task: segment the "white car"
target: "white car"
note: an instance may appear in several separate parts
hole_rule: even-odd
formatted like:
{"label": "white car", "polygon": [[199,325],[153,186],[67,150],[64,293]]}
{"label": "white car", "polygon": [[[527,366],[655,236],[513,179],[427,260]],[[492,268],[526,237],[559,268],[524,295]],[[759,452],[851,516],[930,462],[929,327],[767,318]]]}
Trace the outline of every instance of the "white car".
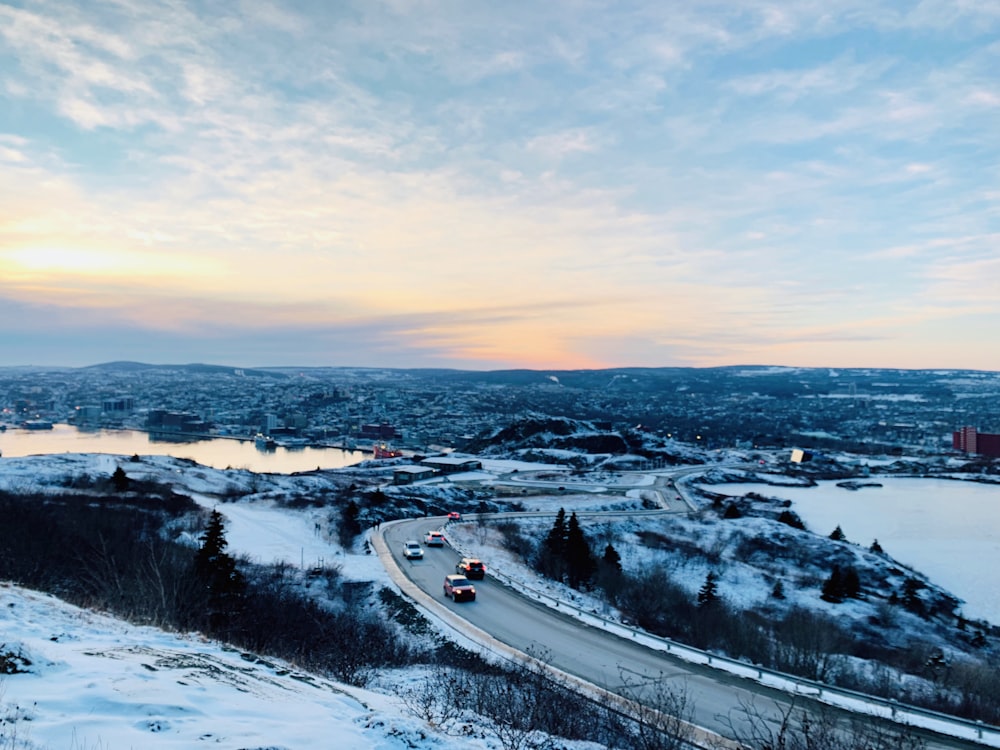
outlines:
{"label": "white car", "polygon": [[445,544],[445,539],[444,534],[440,531],[430,531],[425,536],[424,543],[428,546],[432,546],[443,547]]}
{"label": "white car", "polygon": [[421,559],[424,555],[423,549],[417,541],[410,540],[403,543],[403,556],[407,559]]}

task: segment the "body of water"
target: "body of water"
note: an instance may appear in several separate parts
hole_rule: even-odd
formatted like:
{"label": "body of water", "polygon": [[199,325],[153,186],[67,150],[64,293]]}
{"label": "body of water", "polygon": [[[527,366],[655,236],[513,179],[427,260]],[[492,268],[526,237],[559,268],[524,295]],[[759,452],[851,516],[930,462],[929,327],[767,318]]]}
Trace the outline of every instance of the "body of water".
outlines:
{"label": "body of water", "polygon": [[81,430],[71,425],[57,424],[50,430],[35,430],[9,427],[0,433],[0,457],[11,457],[66,453],[103,453],[119,455],[163,455],[194,460],[199,464],[218,469],[232,468],[263,472],[287,474],[308,470],[342,468],[372,457],[371,452],[314,447],[259,449],[253,441],[227,438],[183,439],[130,430]]}
{"label": "body of water", "polygon": [[849,541],[867,547],[876,539],[887,554],[929,577],[931,581],[965,601],[964,616],[1000,624],[1000,485],[944,479],[873,477],[863,481],[878,482],[882,487],[866,487],[853,491],[836,486],[836,482],[823,482],[815,487],[780,487],[758,483],[747,483],[705,486],[711,491],[739,497],[752,491],[765,496],[791,500],[793,509],[813,532],[827,536],[839,525]]}

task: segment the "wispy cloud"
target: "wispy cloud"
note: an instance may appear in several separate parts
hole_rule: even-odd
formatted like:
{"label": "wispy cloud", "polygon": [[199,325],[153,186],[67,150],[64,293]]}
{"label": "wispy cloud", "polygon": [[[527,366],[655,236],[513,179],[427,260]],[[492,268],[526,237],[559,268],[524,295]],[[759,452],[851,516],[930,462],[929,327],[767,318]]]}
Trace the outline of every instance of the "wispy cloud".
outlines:
{"label": "wispy cloud", "polygon": [[988,4],[928,2],[904,9],[892,2],[603,3],[583,0],[550,6],[479,6],[392,2],[297,6],[262,0],[207,7],[128,0],[46,2],[0,9],[0,252],[0,301],[33,307],[38,343],[73,321],[76,329],[150,330],[175,347],[182,338],[250,341],[254,329],[280,357],[336,342],[338,363],[350,364],[352,348],[384,363],[501,366],[652,364],[846,360],[903,353],[905,338],[927,348],[947,315],[991,315],[988,249],[998,233],[995,184],[997,17]]}

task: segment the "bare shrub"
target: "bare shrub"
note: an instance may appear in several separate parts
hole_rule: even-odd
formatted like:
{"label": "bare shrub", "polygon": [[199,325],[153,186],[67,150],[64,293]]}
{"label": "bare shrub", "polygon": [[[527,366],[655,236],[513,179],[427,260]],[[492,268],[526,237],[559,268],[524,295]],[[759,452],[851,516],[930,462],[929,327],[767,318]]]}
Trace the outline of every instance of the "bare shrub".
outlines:
{"label": "bare shrub", "polygon": [[908,728],[890,724],[877,719],[854,716],[848,719],[821,705],[806,707],[802,706],[773,704],[769,710],[763,710],[753,700],[741,702],[739,708],[724,717],[733,738],[748,750],[870,750],[923,750],[927,744]]}
{"label": "bare shrub", "polygon": [[841,652],[850,645],[850,640],[832,618],[800,608],[793,608],[774,628],[773,665],[776,669],[820,681],[829,681],[837,668],[845,660]]}
{"label": "bare shrub", "polygon": [[633,703],[630,712],[633,721],[631,725],[632,745],[637,750],[681,750],[688,747],[693,735],[693,727],[690,722],[693,715],[693,706],[686,684],[676,685],[663,673],[653,676],[629,673],[619,668],[622,696]]}
{"label": "bare shrub", "polygon": [[962,716],[978,719],[995,725],[1000,723],[1000,675],[994,666],[961,660],[952,665],[947,683],[959,692],[960,696],[953,705],[946,707],[937,707],[941,710],[950,710]]}

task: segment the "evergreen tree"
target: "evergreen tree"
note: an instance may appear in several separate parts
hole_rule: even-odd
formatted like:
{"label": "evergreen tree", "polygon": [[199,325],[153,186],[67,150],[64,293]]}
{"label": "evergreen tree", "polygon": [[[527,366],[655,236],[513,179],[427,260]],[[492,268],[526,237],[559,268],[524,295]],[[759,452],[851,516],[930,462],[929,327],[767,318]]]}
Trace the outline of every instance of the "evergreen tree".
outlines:
{"label": "evergreen tree", "polygon": [[596,565],[596,576],[597,584],[604,592],[610,601],[614,601],[622,589],[625,581],[620,555],[610,542],[605,547],[603,555]]}
{"label": "evergreen tree", "polygon": [[560,507],[553,525],[540,548],[537,563],[537,569],[544,575],[558,581],[564,580],[566,573],[566,561],[567,527],[565,509]]}
{"label": "evergreen tree", "polygon": [[208,604],[209,625],[214,629],[221,629],[231,624],[234,617],[238,612],[246,587],[246,580],[237,568],[235,559],[226,552],[228,543],[225,537],[224,517],[217,509],[213,509],[207,526],[200,538],[201,545],[195,556],[195,572],[206,588]]}
{"label": "evergreen tree", "polygon": [[829,538],[836,541],[846,541],[846,536],[839,525],[837,525],[833,532],[830,534]]}
{"label": "evergreen tree", "polygon": [[861,598],[861,586],[859,574],[853,566],[850,566],[844,571],[842,580],[843,586],[843,592],[845,597],[856,598]]}
{"label": "evergreen tree", "polygon": [[785,509],[787,510],[782,510],[777,519],[780,522],[798,529],[805,530],[805,525],[799,516],[792,511]]}
{"label": "evergreen tree", "polygon": [[352,545],[353,541],[362,531],[361,525],[359,517],[360,510],[358,505],[352,497],[346,504],[341,511],[341,522],[338,528],[338,537],[344,547],[348,548]]}
{"label": "evergreen tree", "polygon": [[772,590],[771,597],[777,599],[781,600],[785,599],[784,589],[782,580],[778,579],[775,583]]}
{"label": "evergreen tree", "polygon": [[565,562],[569,585],[575,589],[579,589],[592,580],[596,567],[589,543],[574,512],[571,516],[567,526],[565,548]]}
{"label": "evergreen tree", "polygon": [[554,555],[558,557],[564,557],[567,535],[567,526],[565,509],[560,507],[552,527],[545,541],[545,547]]}
{"label": "evergreen tree", "polygon": [[723,519],[737,519],[742,517],[742,514],[738,507],[736,503],[730,502],[725,511],[723,515]]}
{"label": "evergreen tree", "polygon": [[876,538],[870,546],[870,551],[877,554],[884,554],[884,551]]}
{"label": "evergreen tree", "polygon": [[839,566],[834,565],[830,575],[823,585],[821,592],[821,598],[832,603],[838,603],[842,602],[845,596],[845,590],[843,576]]}
{"label": "evergreen tree", "polygon": [[699,607],[707,607],[717,602],[719,598],[717,588],[717,576],[713,571],[709,571],[705,581],[698,593],[697,600]]}
{"label": "evergreen tree", "polygon": [[608,543],[605,548],[602,561],[608,568],[618,573],[622,573],[622,567],[620,555],[610,542]]}
{"label": "evergreen tree", "polygon": [[112,476],[112,481],[116,491],[119,492],[124,492],[128,489],[130,481],[121,466],[118,466]]}

